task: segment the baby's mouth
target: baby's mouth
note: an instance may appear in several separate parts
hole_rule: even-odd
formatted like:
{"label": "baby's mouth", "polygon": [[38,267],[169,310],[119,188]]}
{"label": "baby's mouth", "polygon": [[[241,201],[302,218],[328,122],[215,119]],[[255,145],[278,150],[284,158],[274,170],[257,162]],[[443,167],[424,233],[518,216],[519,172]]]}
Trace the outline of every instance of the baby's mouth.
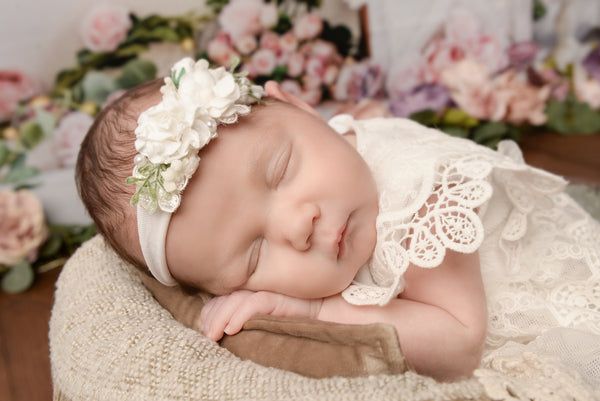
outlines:
{"label": "baby's mouth", "polygon": [[348,221],[346,221],[343,226],[339,229],[337,239],[337,259],[339,260],[345,253],[346,247],[345,243],[345,239],[348,223]]}

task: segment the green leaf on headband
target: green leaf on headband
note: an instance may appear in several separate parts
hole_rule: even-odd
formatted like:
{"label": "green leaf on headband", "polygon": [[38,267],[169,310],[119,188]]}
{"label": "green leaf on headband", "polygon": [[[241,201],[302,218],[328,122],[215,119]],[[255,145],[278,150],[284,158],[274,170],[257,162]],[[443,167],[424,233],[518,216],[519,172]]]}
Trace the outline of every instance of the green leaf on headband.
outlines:
{"label": "green leaf on headband", "polygon": [[184,68],[180,69],[177,74],[176,71],[173,71],[172,74],[172,80],[176,88],[178,88],[180,80],[182,77],[186,72],[186,71]]}

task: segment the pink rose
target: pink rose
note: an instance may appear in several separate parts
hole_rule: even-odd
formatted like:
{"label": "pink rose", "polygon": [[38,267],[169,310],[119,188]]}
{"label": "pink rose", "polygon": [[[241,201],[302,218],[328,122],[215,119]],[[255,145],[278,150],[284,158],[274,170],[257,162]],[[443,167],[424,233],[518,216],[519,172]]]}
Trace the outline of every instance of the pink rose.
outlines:
{"label": "pink rose", "polygon": [[507,107],[506,100],[500,95],[495,93],[494,83],[485,65],[469,60],[464,60],[445,69],[441,74],[440,81],[449,91],[451,97],[458,106],[464,111],[471,116],[480,119],[486,119],[498,121],[505,116]]}
{"label": "pink rose", "polygon": [[333,93],[335,99],[347,101],[357,101],[364,98],[372,98],[378,96],[383,88],[384,84],[384,78],[382,68],[369,60],[366,60],[361,62],[344,65],[340,71],[338,77]]}
{"label": "pink rose", "polygon": [[281,89],[295,96],[299,97],[302,91],[302,87],[301,86],[296,80],[286,79],[280,83],[280,85]]}
{"label": "pink rose", "polygon": [[319,77],[321,82],[323,76],[325,72],[326,67],[325,63],[323,59],[319,57],[310,57],[306,62],[305,68],[308,75],[313,76]]}
{"label": "pink rose", "polygon": [[321,40],[315,40],[313,43],[312,41],[309,48],[310,50],[310,54],[314,56],[320,57],[328,62],[342,63],[342,56],[338,53],[337,49],[333,43]]}
{"label": "pink rose", "polygon": [[312,106],[314,106],[318,105],[322,98],[323,93],[321,89],[315,88],[313,89],[306,89],[302,91],[299,97],[302,100],[308,104]]}
{"label": "pink rose", "polygon": [[515,70],[509,70],[496,78],[494,82],[494,92],[506,102],[506,113],[503,119],[513,124],[517,124],[529,123],[533,125],[543,125],[547,119],[545,112],[545,108],[547,100],[550,94],[550,87],[546,86],[541,88],[533,86],[524,81],[519,79]]}
{"label": "pink rose", "polygon": [[296,51],[298,47],[298,39],[294,33],[290,31],[282,35],[279,39],[279,46],[281,50],[287,53],[291,53]]}
{"label": "pink rose", "polygon": [[304,70],[305,58],[302,54],[298,53],[294,53],[289,56],[287,63],[287,75],[291,77],[298,77],[302,74]]}
{"label": "pink rose", "polygon": [[323,27],[323,23],[321,17],[314,13],[309,13],[304,15],[297,20],[294,25],[293,31],[299,40],[311,39],[317,37],[322,31]]}
{"label": "pink rose", "polygon": [[303,88],[312,90],[313,89],[319,89],[321,86],[323,82],[320,76],[316,75],[312,75],[306,74],[302,77],[302,80]]}
{"label": "pink rose", "polygon": [[237,52],[232,47],[229,42],[229,38],[226,34],[224,35],[218,35],[214,40],[210,41],[207,47],[207,54],[210,59],[219,65],[228,67],[233,59],[239,56]]}
{"label": "pink rose", "polygon": [[0,70],[0,121],[8,120],[14,112],[19,102],[32,97],[39,92],[39,87],[29,76],[20,71],[14,70]]}
{"label": "pink rose", "polygon": [[235,47],[241,54],[245,55],[249,54],[255,50],[258,44],[255,36],[251,35],[246,35],[235,41]]}
{"label": "pink rose", "polygon": [[253,69],[257,75],[270,75],[276,67],[276,57],[274,52],[269,49],[260,49],[252,55],[251,61]]}
{"label": "pink rose", "polygon": [[322,78],[325,85],[329,85],[333,84],[336,80],[339,74],[340,69],[337,65],[331,64],[326,67],[326,68]]}
{"label": "pink rose", "polygon": [[434,83],[439,82],[441,72],[446,68],[466,58],[467,54],[462,44],[457,42],[451,42],[443,38],[436,38],[425,47],[424,51],[425,71],[426,75],[425,82]]}
{"label": "pink rose", "polygon": [[496,37],[489,35],[483,35],[474,42],[469,44],[467,48],[467,57],[471,58],[486,65],[489,70],[493,73],[495,73],[501,70],[507,66],[510,61],[505,48],[500,41]]}
{"label": "pink rose", "polygon": [[276,53],[280,51],[280,45],[279,36],[275,32],[271,31],[266,31],[261,34],[260,40],[260,48],[268,49]]}
{"label": "pink rose", "polygon": [[100,52],[113,52],[125,38],[132,25],[129,15],[129,11],[125,7],[112,4],[99,4],[93,7],[83,20],[81,26],[81,33],[84,46],[91,51]]}
{"label": "pink rose", "polygon": [[263,29],[260,21],[263,4],[262,0],[232,0],[223,7],[219,15],[218,21],[222,29],[231,36],[232,40],[235,41],[239,38],[246,35],[256,35]]}
{"label": "pink rose", "polygon": [[261,7],[259,20],[262,27],[266,29],[273,27],[277,24],[279,18],[278,13],[277,6],[273,3],[263,3],[262,7]]}
{"label": "pink rose", "polygon": [[600,83],[588,74],[586,70],[579,64],[574,66],[573,77],[573,82],[575,93],[579,101],[586,103],[593,109],[600,109]]}
{"label": "pink rose", "polygon": [[32,262],[37,258],[37,249],[46,239],[48,235],[48,230],[46,226],[42,206],[38,199],[28,190],[13,191],[3,190],[0,193],[0,264],[10,266],[15,264],[24,258]]}
{"label": "pink rose", "polygon": [[75,165],[80,145],[88,130],[93,122],[93,118],[88,114],[81,112],[72,112],[63,117],[60,121],[52,137],[54,151],[61,162],[62,166],[69,167],[74,167]]}

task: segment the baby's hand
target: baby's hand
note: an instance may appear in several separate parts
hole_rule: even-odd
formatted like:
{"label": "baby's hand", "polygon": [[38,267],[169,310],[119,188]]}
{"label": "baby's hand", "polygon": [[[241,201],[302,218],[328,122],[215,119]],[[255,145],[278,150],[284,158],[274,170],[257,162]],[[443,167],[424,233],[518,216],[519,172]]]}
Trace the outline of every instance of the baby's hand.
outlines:
{"label": "baby's hand", "polygon": [[269,314],[275,316],[298,316],[316,318],[322,303],[322,299],[312,300],[305,300],[265,291],[256,292],[245,290],[240,290],[228,295],[212,298],[203,308],[201,314],[204,335],[215,341],[219,340],[224,334],[233,335],[240,331],[245,323],[253,316],[259,314]]}

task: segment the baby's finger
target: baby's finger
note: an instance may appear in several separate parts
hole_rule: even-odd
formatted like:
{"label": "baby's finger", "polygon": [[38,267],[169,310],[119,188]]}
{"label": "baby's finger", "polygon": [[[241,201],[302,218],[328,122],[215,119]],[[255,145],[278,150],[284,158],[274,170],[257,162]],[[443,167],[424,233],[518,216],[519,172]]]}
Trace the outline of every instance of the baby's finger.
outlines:
{"label": "baby's finger", "polygon": [[229,335],[235,334],[241,330],[244,324],[254,316],[260,314],[272,314],[276,304],[275,300],[276,294],[269,294],[261,292],[255,294],[246,302],[242,304],[235,310],[230,318],[228,323],[224,329],[224,332]]}
{"label": "baby's finger", "polygon": [[214,318],[219,312],[222,306],[222,304],[226,302],[226,297],[216,297],[209,301],[203,308],[201,315],[203,330],[203,334],[209,338],[214,339],[215,334],[213,333],[214,327]]}
{"label": "baby's finger", "polygon": [[208,313],[207,320],[207,325],[205,333],[208,337],[216,341],[222,337],[225,328],[229,323],[232,316],[240,306],[244,304],[246,300],[254,293],[249,291],[237,291],[227,296],[219,297],[220,299]]}

